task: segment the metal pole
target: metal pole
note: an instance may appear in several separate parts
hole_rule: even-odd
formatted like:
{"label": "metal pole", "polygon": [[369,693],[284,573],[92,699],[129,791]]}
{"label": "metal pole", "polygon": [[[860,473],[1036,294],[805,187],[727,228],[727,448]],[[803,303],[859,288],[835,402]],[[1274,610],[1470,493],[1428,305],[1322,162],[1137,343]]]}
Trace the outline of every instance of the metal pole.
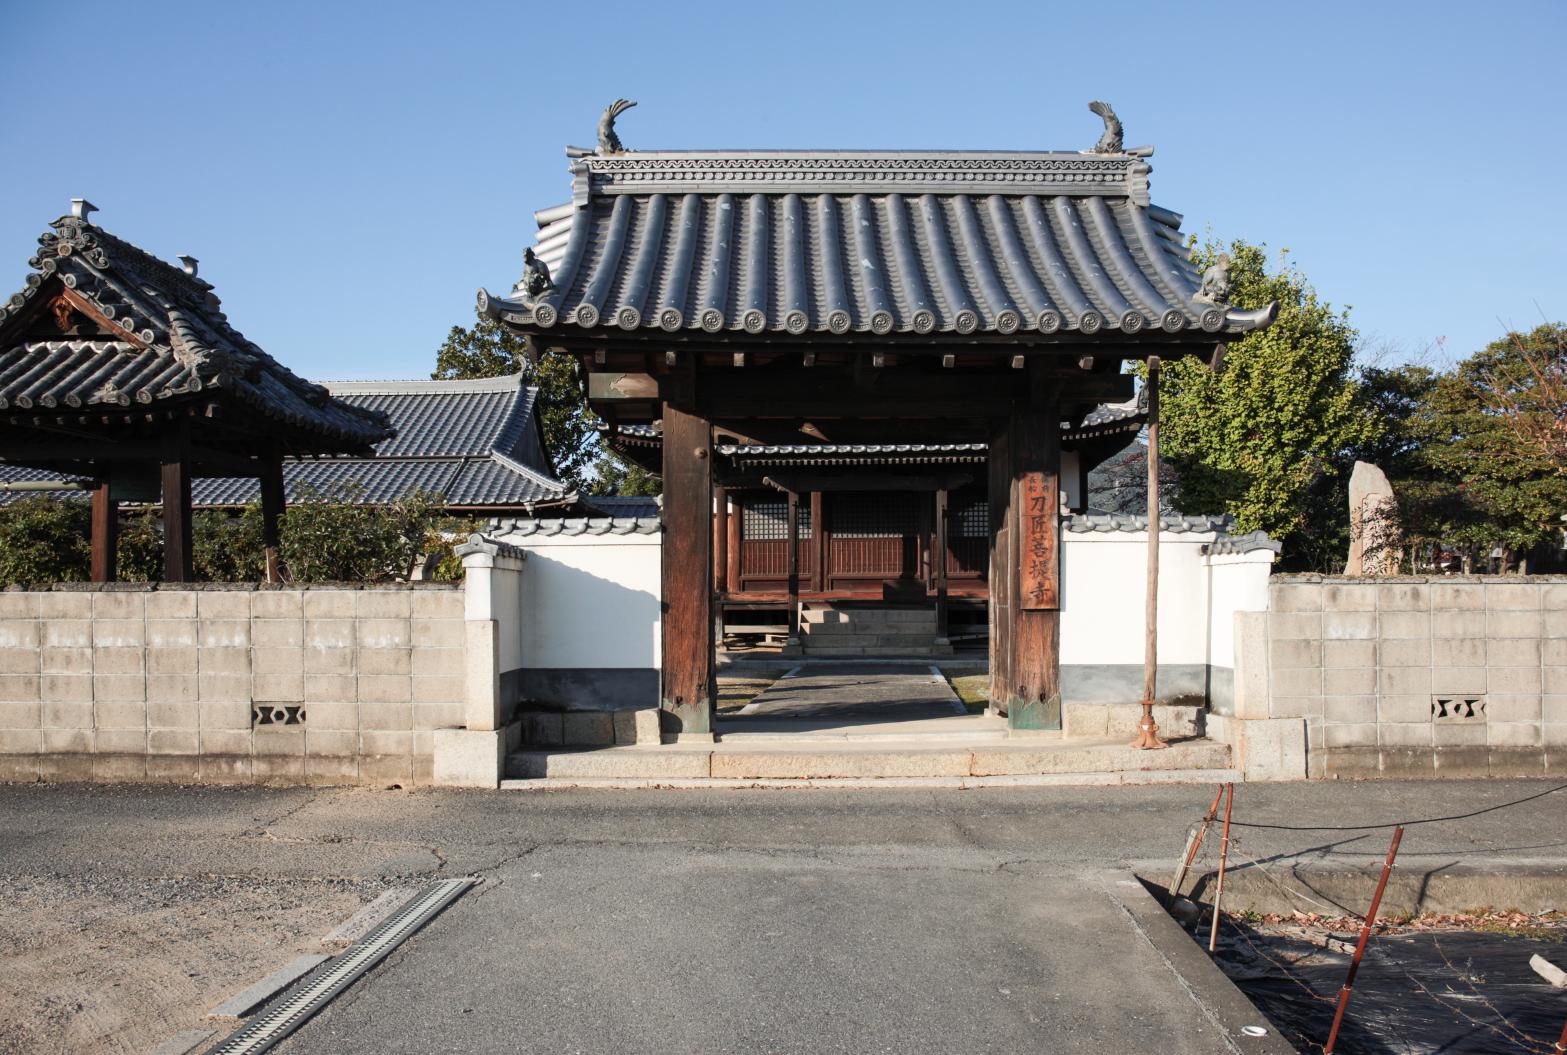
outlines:
{"label": "metal pole", "polygon": [[1152,715],[1157,691],[1157,632],[1160,517],[1158,446],[1160,359],[1156,356],[1149,356],[1146,386],[1148,412],[1147,437],[1147,526],[1148,540],[1146,592],[1144,685],[1142,703],[1143,713],[1138,726],[1139,734],[1130,746],[1147,750],[1164,748],[1169,746],[1158,737],[1158,728]]}
{"label": "metal pole", "polygon": [[[1340,993],[1329,1036],[1323,1050],[1325,1055],[1332,1055],[1354,982],[1360,966],[1394,862],[1404,830],[1401,825],[1394,829],[1390,848],[1369,911],[1364,921],[1358,943],[1347,975]],[[1567,1041],[1567,1030],[1564,1030],[1564,1041]]]}
{"label": "metal pole", "polygon": [[1226,796],[1225,813],[1220,863],[1214,901],[1209,947],[1210,954],[1215,952],[1221,912],[1221,904],[1227,864],[1227,856],[1230,839],[1231,814],[1233,805],[1233,783],[1227,782],[1225,786]]}
{"label": "metal pole", "polygon": [[1215,797],[1200,826],[1192,831],[1183,859],[1168,889],[1171,896],[1176,897],[1190,867],[1196,856],[1215,817],[1226,786],[1219,784]]}
{"label": "metal pole", "polygon": [[1562,1034],[1554,1048],[1556,1055],[1567,1055],[1567,1023],[1564,1023]]}

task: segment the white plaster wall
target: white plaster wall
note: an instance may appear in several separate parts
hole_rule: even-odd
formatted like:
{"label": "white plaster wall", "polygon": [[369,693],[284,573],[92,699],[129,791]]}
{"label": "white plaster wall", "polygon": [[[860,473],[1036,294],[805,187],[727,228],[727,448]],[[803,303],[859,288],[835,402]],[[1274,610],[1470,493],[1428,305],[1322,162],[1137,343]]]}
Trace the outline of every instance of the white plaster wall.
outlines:
{"label": "white plaster wall", "polygon": [[497,624],[497,660],[501,672],[515,670],[523,665],[523,629],[529,621],[524,614],[524,585],[529,569],[525,566],[515,570],[496,567],[491,576],[492,608]]}
{"label": "white plaster wall", "polygon": [[1207,619],[1208,627],[1208,647],[1207,662],[1214,667],[1235,668],[1234,613],[1266,611],[1268,606],[1268,586],[1274,554],[1268,550],[1257,550],[1250,553],[1217,555],[1205,558],[1209,586]]}
{"label": "white plaster wall", "polygon": [[1080,455],[1074,451],[1062,451],[1061,456],[1060,477],[1064,498],[1068,507],[1075,510],[1084,507],[1083,483],[1080,468]]}
{"label": "white plaster wall", "polygon": [[515,664],[504,660],[505,668],[656,668],[661,661],[660,618],[660,535],[642,535],[501,535],[496,538],[528,551],[517,600],[522,614],[520,634],[510,635],[520,653]]}
{"label": "white plaster wall", "polygon": [[[1065,665],[1143,663],[1147,556],[1146,532],[1064,533],[1062,555],[1061,663]],[[1200,548],[1217,537],[1212,533],[1191,532],[1160,539],[1158,657],[1160,664],[1203,664],[1208,662],[1208,571]]]}

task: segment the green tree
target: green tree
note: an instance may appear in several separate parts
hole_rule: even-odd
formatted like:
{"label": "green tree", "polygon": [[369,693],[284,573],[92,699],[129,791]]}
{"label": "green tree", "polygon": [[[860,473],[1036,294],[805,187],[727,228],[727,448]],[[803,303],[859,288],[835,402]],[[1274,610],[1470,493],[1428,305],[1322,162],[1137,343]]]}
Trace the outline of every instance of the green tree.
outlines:
{"label": "green tree", "polygon": [[594,465],[594,477],[589,483],[587,493],[597,495],[659,496],[662,492],[662,479],[641,466],[622,457],[614,451],[606,451]]}
{"label": "green tree", "polygon": [[[1264,530],[1283,543],[1285,566],[1326,568],[1343,559],[1348,514],[1343,505],[1331,506],[1321,498],[1346,471],[1349,452],[1377,436],[1382,424],[1362,402],[1354,371],[1357,334],[1346,313],[1321,300],[1304,275],[1282,255],[1278,269],[1268,269],[1265,247],[1235,240],[1230,246],[1233,305],[1251,310],[1278,301],[1279,316],[1272,326],[1230,343],[1221,369],[1216,374],[1194,358],[1171,362],[1163,372],[1161,442],[1180,479],[1182,509],[1194,513],[1229,513],[1240,531]],[[1194,248],[1194,263],[1204,269],[1224,247],[1212,242]]]}
{"label": "green tree", "polygon": [[90,576],[90,506],[81,500],[63,500],[49,494],[25,497],[0,509],[0,585],[35,585],[64,581],[85,581]]}
{"label": "green tree", "polygon": [[592,478],[591,466],[601,456],[597,419],[587,407],[572,359],[558,355],[540,356],[536,362],[527,354],[525,341],[488,316],[479,316],[472,327],[453,326],[437,354],[434,379],[465,379],[494,377],[522,373],[528,384],[540,388],[536,409],[542,428],[545,448],[559,479],[573,487],[584,490]]}
{"label": "green tree", "polygon": [[1510,334],[1469,357],[1437,381],[1430,398],[1430,441],[1422,456],[1433,475],[1450,490],[1452,514],[1446,528],[1447,541],[1456,543],[1473,557],[1482,557],[1495,545],[1505,548],[1504,563],[1553,537],[1561,530],[1561,516],[1567,513],[1567,476],[1550,446],[1531,440],[1532,431],[1512,419],[1519,406],[1539,415],[1540,383],[1534,380],[1529,360],[1560,353],[1562,326],[1546,326],[1528,334]]}

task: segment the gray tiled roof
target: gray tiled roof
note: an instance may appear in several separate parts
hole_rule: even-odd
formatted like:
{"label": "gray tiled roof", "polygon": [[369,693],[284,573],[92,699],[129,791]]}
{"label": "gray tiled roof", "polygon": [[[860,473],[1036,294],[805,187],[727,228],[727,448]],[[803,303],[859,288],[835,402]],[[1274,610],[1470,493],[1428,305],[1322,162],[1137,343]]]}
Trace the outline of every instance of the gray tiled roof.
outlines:
{"label": "gray tiled roof", "polygon": [[663,527],[658,517],[596,518],[567,518],[501,519],[492,521],[492,534],[506,537],[523,536],[576,536],[654,534],[660,533]]}
{"label": "gray tiled roof", "polygon": [[63,287],[80,298],[115,334],[25,341],[0,347],[0,408],[38,412],[154,407],[223,397],[276,422],[274,433],[290,450],[329,453],[362,451],[389,434],[383,417],[332,399],[326,389],[298,377],[240,334],[228,321],[210,283],[165,262],[73,214],[59,219],[42,235],[24,288],[0,305],[0,325],[41,305],[38,300]]}
{"label": "gray tiled roof", "polygon": [[[534,410],[537,390],[524,385],[520,375],[478,380],[327,382],[334,396],[345,403],[387,414],[398,434],[376,447],[376,457],[289,461],[284,470],[290,501],[308,488],[334,495],[353,486],[365,503],[391,502],[418,489],[437,494],[451,507],[526,509],[561,507],[576,502],[576,494],[554,477],[543,452]],[[259,500],[258,481],[241,478],[202,478],[193,482],[193,499],[197,505],[240,505]]]}
{"label": "gray tiled roof", "polygon": [[948,443],[926,444],[892,443],[824,444],[721,444],[717,449],[720,454],[727,456],[816,455],[828,456],[833,455],[957,454],[982,453],[989,449],[986,443]]}
{"label": "gray tiled roof", "polygon": [[1197,300],[1200,281],[1180,232],[1181,217],[1148,202],[1148,164],[1140,154],[903,152],[653,151],[573,157],[573,202],[538,213],[537,257],[549,267],[556,289],[531,302],[519,286],[504,298],[480,291],[480,310],[523,326],[638,331],[913,335],[946,334],[1239,333],[1269,324],[1273,310],[1243,311]]}
{"label": "gray tiled roof", "polygon": [[[1106,513],[1074,514],[1066,519],[1066,531],[1077,533],[1140,532],[1147,531],[1148,517],[1131,514]],[[1161,533],[1227,533],[1233,523],[1228,516],[1162,515],[1159,520]]]}
{"label": "gray tiled roof", "polygon": [[585,504],[604,515],[614,518],[647,518],[658,519],[661,514],[661,500],[655,496],[591,496],[584,499]]}

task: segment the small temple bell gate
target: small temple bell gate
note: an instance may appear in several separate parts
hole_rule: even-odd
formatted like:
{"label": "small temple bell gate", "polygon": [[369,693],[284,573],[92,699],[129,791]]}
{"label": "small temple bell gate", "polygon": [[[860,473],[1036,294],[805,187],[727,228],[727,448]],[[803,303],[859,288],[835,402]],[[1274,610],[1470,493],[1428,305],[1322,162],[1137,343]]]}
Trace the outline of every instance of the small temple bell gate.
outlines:
{"label": "small temple bell gate", "polygon": [[1096,103],[1106,131],[1086,152],[928,152],[626,151],[612,125],[624,102],[605,111],[597,150],[570,148],[573,201],[536,213],[540,235],[510,296],[479,295],[481,310],[529,339],[536,350],[576,357],[594,410],[615,430],[653,425],[662,431],[663,506],[661,707],[666,736],[711,739],[715,704],[714,435],[729,443],[988,443],[990,703],[1016,729],[1060,728],[1059,642],[1063,589],[1060,571],[1061,437],[1103,402],[1131,397],[1135,384],[1124,363],[1194,355],[1216,363],[1225,339],[1269,324],[1276,309],[1232,309],[1223,262],[1200,276],[1190,262],[1176,215],[1149,203],[1149,148],[1124,149],[1114,112]]}

